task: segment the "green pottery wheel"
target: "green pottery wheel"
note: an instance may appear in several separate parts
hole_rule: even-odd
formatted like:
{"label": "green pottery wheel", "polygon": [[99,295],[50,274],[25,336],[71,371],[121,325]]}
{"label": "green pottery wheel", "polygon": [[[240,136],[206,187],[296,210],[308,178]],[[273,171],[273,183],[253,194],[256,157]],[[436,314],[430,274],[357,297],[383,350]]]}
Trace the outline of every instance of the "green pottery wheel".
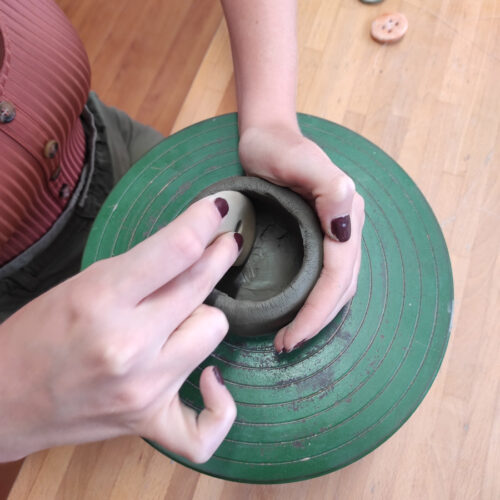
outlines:
{"label": "green pottery wheel", "polygon": [[[353,178],[366,203],[366,220],[363,232],[363,254],[357,295],[323,331],[297,351],[279,356],[275,355],[271,336],[246,339],[229,335],[210,357],[194,371],[181,389],[182,400],[189,406],[201,411],[202,403],[198,382],[202,368],[210,363],[218,366],[238,406],[237,419],[226,439],[208,463],[196,465],[153,444],[158,450],[186,466],[207,474],[229,480],[253,483],[278,483],[302,480],[322,475],[348,465],[373,450],[391,436],[414,412],[431,386],[441,364],[448,341],[453,305],[453,282],[448,252],[438,223],[423,195],[403,170],[379,148],[346,128],[313,116],[298,115],[303,133],[321,146],[337,165]],[[231,114],[211,119],[186,128],[163,141],[138,162],[117,185],[104,204],[93,226],[83,259],[83,266],[126,251],[177,217],[203,189],[221,179],[243,173],[238,157],[237,115]]]}

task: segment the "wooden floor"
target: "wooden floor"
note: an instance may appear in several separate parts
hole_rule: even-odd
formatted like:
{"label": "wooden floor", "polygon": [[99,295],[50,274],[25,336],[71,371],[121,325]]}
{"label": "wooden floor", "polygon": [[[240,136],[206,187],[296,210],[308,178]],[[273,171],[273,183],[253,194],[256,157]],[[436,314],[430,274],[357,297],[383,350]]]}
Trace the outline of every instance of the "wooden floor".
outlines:
{"label": "wooden floor", "polygon": [[[231,483],[200,475],[165,458],[138,438],[122,438],[113,441],[41,452],[26,459],[9,498],[13,499],[112,499],[232,500],[283,499],[290,500],[347,499],[500,499],[500,255],[500,0],[389,0],[377,5],[366,5],[357,0],[299,0],[300,68],[298,110],[339,122],[368,138],[394,157],[418,184],[435,211],[447,241],[454,270],[456,304],[453,331],[443,366],[430,392],[415,414],[392,438],[371,454],[341,471],[313,480],[288,485],[260,486]],[[57,0],[81,34],[89,53],[93,71],[93,86],[101,98],[167,134],[202,119],[236,109],[230,49],[223,15],[217,0]],[[387,11],[404,11],[411,26],[403,42],[393,46],[380,46],[368,37],[372,18]]]}

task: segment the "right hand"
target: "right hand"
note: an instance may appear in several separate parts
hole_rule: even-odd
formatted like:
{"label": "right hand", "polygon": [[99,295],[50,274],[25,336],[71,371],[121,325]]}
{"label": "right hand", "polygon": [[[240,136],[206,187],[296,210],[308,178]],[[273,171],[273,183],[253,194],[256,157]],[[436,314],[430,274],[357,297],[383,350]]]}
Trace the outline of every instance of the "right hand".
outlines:
{"label": "right hand", "polygon": [[213,454],[228,432],[236,416],[235,403],[215,367],[206,367],[201,374],[200,388],[205,408],[199,415],[180,401],[178,391],[191,372],[215,349],[228,330],[227,320],[221,310],[202,304],[206,297],[237,258],[238,246],[233,233],[226,233],[210,244],[221,221],[221,214],[213,200],[203,199],[191,206],[173,222],[124,254],[97,263],[31,302],[0,325],[0,461],[13,460],[47,447],[95,441],[127,434],[135,434],[154,440],[162,446],[195,462],[205,462]]}
{"label": "right hand", "polygon": [[356,192],[354,182],[328,156],[317,144],[303,135],[295,122],[254,126],[241,133],[239,147],[240,158],[247,173],[261,177],[276,184],[290,188],[307,200],[315,209],[325,234],[323,245],[323,266],[321,274],[302,307],[292,322],[279,330],[274,339],[274,346],[278,353],[291,352],[319,333],[337,315],[340,309],[355,295],[362,256],[362,230],[365,218],[363,198]]}

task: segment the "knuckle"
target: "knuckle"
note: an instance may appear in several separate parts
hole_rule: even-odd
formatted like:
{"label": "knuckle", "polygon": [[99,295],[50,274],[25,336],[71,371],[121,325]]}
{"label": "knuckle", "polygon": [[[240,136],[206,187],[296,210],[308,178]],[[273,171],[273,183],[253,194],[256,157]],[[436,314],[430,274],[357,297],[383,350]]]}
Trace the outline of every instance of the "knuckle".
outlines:
{"label": "knuckle", "polygon": [[342,173],[335,175],[331,183],[331,191],[333,199],[337,202],[341,202],[349,199],[353,197],[356,191],[356,187],[354,182],[351,177],[346,174],[342,172]]}
{"label": "knuckle", "polygon": [[342,178],[342,183],[344,184],[344,188],[348,194],[349,194],[353,196],[356,191],[356,186],[354,181],[350,176],[346,175]]}
{"label": "knuckle", "polygon": [[352,178],[345,174],[340,178],[339,186],[339,190],[340,188],[344,194],[345,197],[353,197],[355,192],[356,192],[356,187],[355,183]]}
{"label": "knuckle", "polygon": [[202,200],[202,203],[209,204],[208,208],[207,206],[203,207],[203,219],[204,223],[215,229],[220,223],[221,219],[221,216],[219,211],[215,204],[215,200],[217,197],[217,193],[209,197]]}
{"label": "knuckle", "polygon": [[109,268],[107,262],[103,261],[99,261],[90,266],[86,272],[82,273],[81,279],[75,280],[70,288],[69,297],[70,303],[77,309],[90,314],[108,310],[118,299],[118,290],[112,286],[108,273]]}
{"label": "knuckle", "polygon": [[143,386],[139,384],[130,382],[119,385],[121,386],[115,391],[113,404],[114,408],[123,413],[141,413],[150,405],[150,399],[148,391],[145,391]]}
{"label": "knuckle", "polygon": [[193,273],[193,281],[200,292],[204,297],[208,296],[213,289],[217,283],[219,277],[216,270],[212,266],[208,265],[204,265],[200,270],[200,267],[194,275]]}
{"label": "knuckle", "polygon": [[225,420],[231,423],[231,424],[235,421],[237,414],[237,409],[236,404],[234,400],[230,402],[232,403],[227,405],[225,413]]}
{"label": "knuckle", "polygon": [[[219,253],[218,257],[218,261],[223,269],[223,274],[232,267],[239,254],[238,246],[235,240],[234,235],[227,233],[223,236],[224,240],[223,247],[223,251]],[[219,278],[222,278],[222,273],[221,275]]]}
{"label": "knuckle", "polygon": [[183,256],[187,260],[191,262],[197,261],[203,254],[205,250],[205,245],[200,238],[200,236],[192,229],[188,227],[183,227],[177,231],[174,237],[173,246],[174,251]]}
{"label": "knuckle", "polygon": [[87,269],[90,279],[92,283],[100,284],[109,283],[109,274],[110,266],[113,266],[114,259],[104,259],[94,263]]}
{"label": "knuckle", "polygon": [[81,285],[76,283],[68,287],[64,298],[65,302],[64,310],[70,324],[85,324],[88,328],[92,328],[97,323],[100,312],[100,303],[92,292],[92,287],[87,283]]}
{"label": "knuckle", "polygon": [[213,454],[213,452],[210,448],[204,441],[200,439],[201,440],[197,440],[196,445],[192,447],[187,451],[186,456],[191,462],[199,464],[207,462]]}
{"label": "knuckle", "polygon": [[75,282],[75,284],[71,284],[67,287],[65,297],[65,309],[69,314],[72,319],[78,319],[81,317],[86,315],[89,304],[86,298],[89,294],[84,286],[77,286]]}
{"label": "knuckle", "polygon": [[129,372],[134,360],[134,355],[133,351],[130,347],[123,343],[107,340],[108,341],[103,340],[96,342],[92,351],[92,356],[94,363],[100,373],[106,377],[119,377],[123,376]]}
{"label": "knuckle", "polygon": [[217,333],[227,333],[229,328],[229,324],[226,315],[219,309],[215,307],[209,306],[204,305],[204,309],[203,314],[205,315],[207,323],[210,327],[213,330]]}

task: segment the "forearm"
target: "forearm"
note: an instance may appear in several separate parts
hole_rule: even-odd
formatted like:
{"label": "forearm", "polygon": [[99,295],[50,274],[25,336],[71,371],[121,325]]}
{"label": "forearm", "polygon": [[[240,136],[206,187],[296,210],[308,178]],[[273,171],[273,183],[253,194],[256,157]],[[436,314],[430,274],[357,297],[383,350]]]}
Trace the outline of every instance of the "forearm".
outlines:
{"label": "forearm", "polygon": [[240,133],[253,126],[284,125],[298,129],[296,113],[297,59],[296,24],[296,0],[221,0],[230,34],[237,93]]}

